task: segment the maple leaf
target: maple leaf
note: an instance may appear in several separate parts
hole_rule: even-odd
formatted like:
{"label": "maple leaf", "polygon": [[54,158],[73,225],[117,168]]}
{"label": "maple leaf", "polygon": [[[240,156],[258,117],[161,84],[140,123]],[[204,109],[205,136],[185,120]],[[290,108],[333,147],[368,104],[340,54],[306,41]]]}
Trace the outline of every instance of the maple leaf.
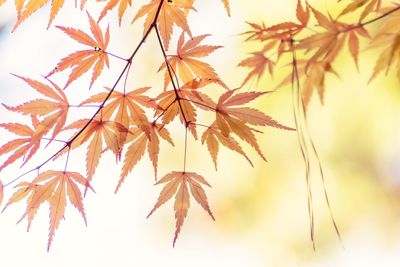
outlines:
{"label": "maple leaf", "polygon": [[[381,0],[355,0],[348,4],[339,15],[339,17],[353,12],[363,7],[365,7],[360,15],[359,21],[361,21],[370,14],[370,13],[379,11],[381,7]],[[340,2],[342,1],[337,1]]]}
{"label": "maple leaf", "polygon": [[153,23],[159,6],[160,5],[160,1],[164,1],[161,8],[158,19],[157,24],[157,28],[159,29],[164,45],[165,49],[168,50],[169,45],[173,30],[173,26],[176,25],[192,37],[191,31],[188,25],[185,12],[181,9],[192,9],[192,5],[190,1],[180,0],[168,1],[170,0],[151,0],[150,3],[141,7],[133,19],[132,23],[141,17],[146,16],[144,27],[144,33],[146,33]]}
{"label": "maple leaf", "polygon": [[215,107],[216,115],[215,123],[217,127],[221,132],[221,134],[227,137],[232,133],[233,133],[252,146],[260,156],[262,158],[266,160],[258,144],[253,131],[256,131],[247,125],[248,124],[258,126],[268,126],[286,130],[293,130],[295,129],[280,124],[269,116],[254,108],[242,107],[235,107],[237,106],[245,104],[267,93],[265,92],[250,92],[235,94],[236,90],[230,90],[220,96],[219,100]]}
{"label": "maple leaf", "polygon": [[16,75],[14,75],[24,81],[33,88],[43,95],[53,100],[41,99],[36,99],[22,104],[15,107],[8,106],[3,104],[8,110],[21,113],[25,115],[30,115],[34,116],[43,117],[41,124],[43,127],[47,128],[46,132],[54,127],[54,129],[51,137],[49,143],[54,139],[57,134],[61,131],[65,124],[67,117],[68,113],[69,105],[67,98],[63,91],[54,83],[49,80],[52,86],[51,87],[38,81]]}
{"label": "maple leaf", "polygon": [[116,188],[115,192],[117,192],[121,186],[127,176],[132,170],[140,160],[143,156],[145,152],[147,147],[148,154],[154,168],[155,177],[157,177],[157,173],[158,161],[160,137],[172,145],[174,144],[167,129],[161,124],[151,123],[147,123],[132,129],[130,129],[126,143],[130,143],[125,154],[123,167],[121,172],[120,179]]}
{"label": "maple leaf", "polygon": [[[203,78],[215,80],[220,80],[214,69],[208,64],[197,59],[207,56],[216,50],[223,46],[219,46],[199,45],[208,35],[203,35],[194,37],[185,42],[184,32],[182,32],[178,41],[177,48],[177,55],[170,55],[168,58],[168,63],[173,71],[180,77],[184,84],[189,82],[196,78]],[[171,82],[171,78],[167,70],[165,73],[164,87],[164,91]],[[163,63],[159,69],[160,71],[166,68],[166,63]]]}
{"label": "maple leaf", "polygon": [[269,35],[267,31],[267,27],[263,21],[261,24],[259,24],[250,22],[246,22],[251,28],[252,29],[242,33],[240,34],[243,35],[248,35],[248,37],[244,40],[247,41],[264,41],[268,39],[269,39]]}
{"label": "maple leaf", "polygon": [[302,73],[305,77],[303,84],[302,93],[304,104],[307,108],[311,97],[314,91],[317,91],[321,103],[324,104],[325,84],[325,77],[328,72],[332,73],[338,77],[339,77],[335,70],[331,66],[331,65],[324,62],[315,62],[308,66],[308,71],[306,75],[304,72],[304,67]]}
{"label": "maple leaf", "polygon": [[[17,21],[13,28],[12,32],[13,31],[25,20],[38,10],[47,4],[50,0],[31,0],[25,4],[25,0],[15,0],[15,4],[17,12]],[[51,3],[51,11],[49,20],[47,28],[49,28],[56,16],[59,11],[62,7],[65,1],[66,0],[52,0]],[[81,5],[84,5],[84,1],[82,0]],[[2,3],[0,0],[0,5],[6,1],[4,0]]]}
{"label": "maple leaf", "polygon": [[102,11],[98,20],[98,23],[103,18],[106,16],[107,12],[115,8],[119,2],[118,12],[119,24],[121,27],[121,23],[122,17],[124,14],[129,4],[129,6],[131,6],[132,0],[109,0],[107,4]]}
{"label": "maple leaf", "polygon": [[[142,107],[151,108],[156,108],[157,106],[153,99],[144,95],[151,87],[143,87],[128,92],[122,93],[115,90],[111,94],[107,103],[102,110],[102,115],[104,120],[110,120],[111,118],[122,125],[129,130],[130,125],[140,125],[149,121]],[[102,103],[108,94],[107,92],[94,95],[81,103],[80,106],[93,103]],[[125,143],[126,135],[128,133],[121,132],[119,138],[121,144]],[[112,89],[106,88],[109,92]]]}
{"label": "maple leaf", "polygon": [[366,29],[360,24],[355,25],[343,23],[337,20],[333,20],[329,15],[329,18],[314,8],[311,8],[314,15],[318,22],[318,25],[327,31],[318,33],[317,33],[300,41],[300,42],[296,47],[296,49],[305,49],[306,54],[307,53],[312,50],[316,50],[308,61],[311,64],[320,61],[324,61],[329,64],[333,62],[343,47],[348,35],[348,38],[349,49],[357,67],[358,67],[359,39],[357,38],[362,37],[369,38],[369,35]]}
{"label": "maple leaf", "polygon": [[[335,70],[330,63],[322,61],[315,62],[309,63],[305,60],[297,60],[297,70],[299,79],[303,79],[301,90],[301,93],[306,109],[314,92],[318,94],[321,104],[325,103],[324,102],[325,88],[325,82],[327,74],[332,74],[338,78],[340,78],[339,74]],[[279,88],[292,82],[292,74],[288,74],[282,81],[275,89]],[[305,71],[307,67],[307,72]]]}
{"label": "maple leaf", "polygon": [[206,194],[201,185],[205,185],[211,187],[207,181],[201,176],[192,172],[171,172],[159,180],[155,185],[166,184],[162,190],[154,207],[150,212],[147,218],[151,216],[153,212],[163,205],[175,195],[174,209],[176,221],[176,229],[173,244],[174,247],[182,227],[190,206],[190,193],[195,200],[209,215],[214,221],[215,219],[208,203]]}
{"label": "maple leaf", "polygon": [[213,79],[199,78],[198,79],[194,79],[184,85],[176,91],[174,90],[166,91],[157,96],[157,108],[155,114],[157,118],[161,117],[163,124],[168,124],[175,119],[178,115],[182,124],[189,129],[195,139],[197,139],[196,123],[197,119],[197,113],[196,108],[200,108],[209,111],[214,111],[215,102],[207,95],[197,90],[213,83],[226,87],[220,80]]}
{"label": "maple leaf", "polygon": [[[209,105],[213,101],[206,95],[197,91],[198,88],[207,84],[207,83],[200,80],[195,80],[190,82],[178,90],[177,91],[173,90],[163,92],[156,98],[157,102],[157,108],[154,116],[162,116],[162,120],[163,124],[168,124],[172,121],[179,115],[181,123],[185,125],[193,135],[195,139],[197,139],[196,122],[197,113],[194,105],[211,110],[213,109]],[[196,86],[194,88],[190,86]]]}
{"label": "maple leaf", "polygon": [[400,16],[399,11],[391,15],[380,28],[380,30],[373,38],[370,45],[370,48],[375,48],[379,47],[383,48],[377,60],[372,74],[369,80],[370,83],[376,76],[384,70],[385,70],[386,75],[392,66],[397,63],[397,77],[400,81],[400,33],[398,29],[398,26],[400,22]]}
{"label": "maple leaf", "polygon": [[[116,155],[117,159],[120,157],[121,150],[123,145],[120,141],[117,134],[121,132],[127,133],[129,130],[119,123],[96,118],[92,120],[88,126],[83,130],[70,146],[71,149],[77,148],[92,138],[88,146],[86,156],[86,161],[87,179],[89,183],[92,180],[104,149],[109,149]],[[72,123],[63,129],[65,130],[72,129],[82,129],[90,121],[87,119],[83,119]],[[58,157],[69,150],[67,146],[63,151],[58,154]],[[103,146],[103,138],[105,142]]]}
{"label": "maple leaf", "polygon": [[222,1],[227,12],[229,16],[231,15],[230,10],[229,0],[220,0]]}
{"label": "maple leaf", "polygon": [[86,225],[87,222],[82,199],[82,194],[77,184],[84,186],[88,186],[88,182],[83,176],[76,172],[56,171],[49,170],[38,175],[31,183],[23,182],[15,186],[19,188],[10,198],[4,209],[5,209],[10,205],[27,198],[27,207],[25,212],[19,222],[27,217],[29,229],[37,211],[43,203],[48,202],[50,206],[50,224],[47,250],[50,249],[55,232],[64,216],[68,196],[69,201],[79,212],[83,218]]}
{"label": "maple leaf", "polygon": [[68,68],[72,68],[70,75],[64,89],[75,80],[88,71],[93,67],[93,71],[90,86],[91,87],[102,71],[105,65],[109,68],[109,60],[106,50],[110,39],[109,26],[103,36],[102,30],[92,17],[87,13],[90,25],[90,29],[94,38],[93,38],[81,30],[68,27],[58,26],[57,27],[79,43],[92,47],[92,50],[83,50],[72,53],[62,59],[57,65],[54,71],[50,72],[47,77],[57,72],[63,71]]}
{"label": "maple leaf", "polygon": [[241,61],[237,66],[253,68],[248,74],[247,76],[242,83],[241,86],[242,88],[251,78],[256,77],[258,82],[264,73],[266,68],[267,68],[270,75],[273,76],[273,69],[275,64],[276,63],[264,55],[265,51],[261,51],[257,52],[253,52],[251,56]]}
{"label": "maple leaf", "polygon": [[33,129],[26,125],[21,124],[17,123],[1,123],[0,126],[1,127],[21,137],[21,138],[16,139],[9,142],[0,147],[0,155],[2,155],[14,151],[12,155],[0,166],[0,171],[7,166],[14,162],[19,158],[23,158],[23,163],[21,167],[28,162],[37,151],[40,146],[40,142],[43,136],[48,130],[40,124],[36,117],[32,116],[31,119],[32,119]]}
{"label": "maple leaf", "polygon": [[203,133],[201,140],[203,145],[206,142],[209,153],[214,163],[215,168],[217,171],[217,161],[219,150],[219,144],[221,144],[229,149],[238,153],[245,157],[253,167],[253,165],[251,161],[242,149],[239,143],[232,137],[228,135],[228,136],[223,135],[220,130],[219,131],[215,122]]}
{"label": "maple leaf", "polygon": [[302,31],[307,25],[309,21],[310,15],[309,7],[307,4],[304,9],[300,0],[298,0],[297,4],[296,13],[296,17],[300,23],[290,22],[284,22],[280,23],[267,27],[264,23],[260,24],[247,22],[248,25],[254,29],[241,34],[250,36],[246,40],[256,40],[263,41],[267,40],[272,41],[283,41],[283,43],[290,40],[296,35]]}

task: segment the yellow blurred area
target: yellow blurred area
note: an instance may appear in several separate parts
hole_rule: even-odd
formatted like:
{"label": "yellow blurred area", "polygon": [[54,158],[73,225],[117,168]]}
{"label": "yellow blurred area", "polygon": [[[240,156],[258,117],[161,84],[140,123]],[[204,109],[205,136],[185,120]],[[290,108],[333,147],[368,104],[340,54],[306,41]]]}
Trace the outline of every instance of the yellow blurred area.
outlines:
{"label": "yellow blurred area", "polygon": [[[96,193],[85,198],[89,224],[86,228],[72,206],[68,207],[66,218],[59,226],[51,252],[45,253],[48,223],[48,211],[43,208],[28,235],[23,225],[13,226],[20,217],[23,207],[11,208],[0,216],[0,258],[4,266],[151,266],[264,267],[269,266],[400,267],[400,196],[400,99],[399,82],[391,71],[386,78],[383,74],[371,83],[367,84],[377,57],[375,51],[362,51],[360,57],[360,71],[356,69],[348,51],[344,49],[334,67],[341,77],[327,77],[324,106],[314,94],[308,110],[309,131],[316,145],[325,173],[325,184],[342,239],[342,244],[337,238],[324,196],[324,186],[318,173],[318,160],[312,159],[312,183],[315,217],[316,252],[310,239],[305,169],[295,132],[266,128],[257,137],[268,162],[263,162],[250,146],[243,144],[244,149],[252,160],[254,169],[242,156],[224,148],[220,150],[217,172],[205,146],[190,137],[188,147],[188,170],[202,174],[212,186],[207,192],[211,208],[216,218],[215,222],[193,201],[175,249],[171,247],[175,224],[172,202],[164,205],[149,220],[144,219],[157,199],[161,187],[155,187],[152,167],[147,154],[130,175],[117,195],[113,194],[122,164],[114,164],[115,160],[109,153],[103,156],[94,179]],[[228,18],[220,0],[197,0],[195,6],[198,11],[189,14],[189,23],[194,35],[213,34],[205,40],[207,44],[224,46],[206,59],[231,88],[237,88],[249,71],[236,65],[250,53],[260,48],[258,43],[245,43],[239,34],[249,29],[244,21],[271,24],[295,19],[296,0],[266,1],[231,1],[232,16]],[[27,101],[20,96],[35,97],[34,93],[26,93],[23,84],[7,73],[14,73],[39,79],[62,57],[81,47],[54,28],[46,31],[49,6],[24,23],[15,33],[4,32],[0,44],[0,101],[12,105]],[[133,65],[128,87],[152,86],[152,95],[156,96],[163,86],[163,74],[157,73],[162,57],[153,34],[146,42]],[[111,52],[127,57],[142,35],[142,20],[131,25],[132,16],[145,1],[135,1],[122,23],[127,27],[118,28],[115,12],[109,15],[102,25],[111,24]],[[292,93],[289,85],[256,101],[251,104],[282,123],[294,127]],[[176,145],[161,144],[159,175],[183,168],[184,127],[175,122],[169,129]],[[113,84],[123,64],[112,59],[110,70],[105,72],[91,92],[87,91],[88,77],[74,84],[71,103],[78,103],[90,94],[100,91],[102,86]],[[88,29],[85,13],[76,10],[69,2],[56,19],[55,24]],[[254,81],[240,90],[259,91],[272,90],[288,72],[288,68],[277,69],[273,80],[267,73],[258,83]],[[16,15],[11,1],[0,8],[1,23],[13,23]],[[308,1],[322,11],[337,15],[337,1]],[[71,165],[84,174],[85,149],[72,152]],[[8,181],[22,173],[17,164],[0,173],[1,181]],[[1,108],[1,122],[25,120]],[[215,97],[224,92],[221,88],[210,86],[204,91]],[[26,168],[34,166],[48,155],[45,151]],[[13,136],[1,130],[1,145]],[[87,9],[99,13],[98,3],[89,3]],[[78,109],[70,120],[82,118]],[[200,116],[207,124],[213,117]],[[369,28],[372,33],[376,30],[372,24]],[[173,39],[173,44],[180,34],[176,33]]]}

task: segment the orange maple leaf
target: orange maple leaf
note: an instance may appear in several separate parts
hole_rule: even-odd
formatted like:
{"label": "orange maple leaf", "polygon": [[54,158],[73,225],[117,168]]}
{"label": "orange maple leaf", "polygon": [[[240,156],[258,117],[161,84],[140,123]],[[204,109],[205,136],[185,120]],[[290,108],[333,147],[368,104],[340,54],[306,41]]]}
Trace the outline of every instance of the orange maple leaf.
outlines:
{"label": "orange maple leaf", "polygon": [[176,91],[174,90],[166,91],[162,93],[156,98],[157,102],[157,108],[154,116],[162,116],[162,120],[163,124],[168,124],[171,122],[179,115],[181,123],[185,125],[190,131],[193,135],[195,139],[197,139],[196,122],[197,112],[195,107],[192,103],[203,108],[208,106],[206,101],[212,101],[209,97],[188,87],[183,87]]}
{"label": "orange maple leaf", "polygon": [[[371,13],[373,12],[377,12],[380,10],[382,2],[381,0],[355,0],[348,4],[339,15],[339,17],[353,12],[361,8],[364,8],[360,16],[359,21],[361,21]],[[341,0],[337,1],[341,3]]]}
{"label": "orange maple leaf", "polygon": [[370,48],[374,48],[379,47],[383,48],[377,60],[372,74],[368,82],[370,82],[377,77],[377,75],[383,71],[387,74],[392,66],[397,63],[396,69],[397,77],[400,81],[400,35],[398,30],[398,26],[400,22],[400,15],[398,11],[387,18],[384,24],[380,27],[380,31],[374,37],[370,45]]}
{"label": "orange maple leaf", "polygon": [[294,130],[293,128],[285,126],[276,121],[269,116],[254,108],[242,107],[235,107],[237,106],[245,104],[267,93],[265,92],[250,92],[235,94],[236,90],[230,90],[220,96],[219,100],[215,107],[216,115],[215,124],[224,136],[228,137],[232,133],[233,133],[252,146],[261,157],[266,160],[258,144],[255,136],[253,132],[257,131],[246,124],[258,126],[268,126],[286,130]]}
{"label": "orange maple leaf", "polygon": [[270,75],[273,76],[273,69],[275,64],[276,63],[264,55],[265,51],[260,51],[258,52],[253,52],[251,56],[245,59],[238,64],[238,66],[244,67],[253,68],[248,74],[247,76],[242,83],[241,86],[242,87],[249,81],[254,77],[256,77],[258,82],[264,73],[266,68],[267,68]]}
{"label": "orange maple leaf", "polygon": [[28,162],[32,157],[36,153],[40,146],[40,142],[42,138],[48,129],[42,126],[36,117],[32,116],[33,129],[26,125],[21,124],[17,123],[4,123],[0,124],[0,128],[1,127],[13,133],[22,137],[11,141],[7,143],[0,147],[0,155],[2,155],[14,151],[12,155],[0,166],[0,171],[4,168],[18,159],[23,157],[23,162],[22,166]]}
{"label": "orange maple leaf", "polygon": [[130,143],[125,154],[123,167],[121,172],[120,179],[116,188],[115,192],[117,192],[121,186],[127,176],[132,170],[140,160],[143,156],[145,152],[147,147],[148,154],[154,168],[155,177],[157,178],[158,157],[160,149],[159,146],[160,141],[160,137],[172,145],[174,144],[167,129],[160,124],[152,123],[147,123],[142,125],[135,128],[130,129],[126,143]]}
{"label": "orange maple leaf", "polygon": [[369,35],[365,28],[361,25],[355,25],[343,23],[325,15],[313,8],[311,8],[314,15],[320,26],[327,31],[316,33],[311,36],[300,41],[300,42],[296,47],[296,49],[305,49],[306,53],[313,50],[316,50],[308,61],[309,64],[321,61],[328,63],[330,63],[334,61],[339,53],[342,49],[346,40],[347,36],[349,36],[348,42],[350,51],[357,67],[358,65],[359,42],[358,38],[361,37],[369,38]]}
{"label": "orange maple leaf", "polygon": [[157,118],[161,117],[163,124],[168,124],[172,121],[179,115],[179,118],[182,124],[189,129],[195,139],[197,139],[196,123],[197,119],[197,112],[196,108],[200,108],[209,111],[214,111],[213,107],[215,104],[209,96],[197,90],[199,89],[213,83],[225,86],[220,80],[207,79],[203,78],[194,79],[176,90],[178,91],[173,90],[165,91],[156,97],[157,107],[155,114]]}
{"label": "orange maple leaf", "polygon": [[163,205],[175,195],[175,200],[174,207],[176,222],[176,229],[173,244],[175,246],[176,241],[181,230],[181,228],[187,215],[190,204],[190,193],[195,200],[209,215],[214,220],[215,220],[208,203],[206,194],[201,185],[205,185],[211,187],[207,181],[201,176],[192,172],[171,172],[159,180],[155,185],[167,183],[162,190],[158,199],[153,209],[152,209],[147,217],[148,218],[152,215],[154,211]]}
{"label": "orange maple leaf", "polygon": [[25,115],[30,115],[34,116],[43,117],[41,124],[43,127],[47,128],[46,132],[54,127],[52,135],[49,142],[50,143],[62,129],[64,127],[68,114],[69,104],[66,96],[61,88],[56,85],[56,84],[49,80],[52,86],[51,87],[38,81],[23,77],[14,75],[24,81],[33,88],[43,95],[53,100],[52,101],[45,99],[36,99],[22,104],[15,107],[8,106],[3,104],[8,110],[21,113]]}
{"label": "orange maple leaf", "polygon": [[253,29],[242,34],[243,35],[250,35],[246,40],[254,40],[263,41],[267,40],[280,41],[284,41],[283,43],[291,39],[296,35],[302,31],[307,25],[309,21],[310,15],[309,6],[307,5],[303,8],[300,0],[298,0],[297,4],[296,13],[296,18],[301,23],[293,22],[284,22],[280,23],[267,27],[264,23],[260,24],[252,23],[247,22]]}
{"label": "orange maple leaf", "polygon": [[[128,129],[118,122],[111,121],[95,118],[90,123],[80,135],[74,140],[70,146],[71,149],[77,148],[92,138],[88,146],[86,156],[86,161],[87,179],[90,183],[93,177],[100,160],[101,156],[105,149],[109,149],[116,155],[117,159],[120,157],[121,150],[123,145],[120,141],[117,134],[121,132],[127,133]],[[62,130],[75,129],[82,129],[90,121],[87,119],[83,119],[72,123]],[[57,157],[69,150],[68,146],[64,150],[59,153]],[[105,147],[103,144],[103,138],[105,142]]]}
{"label": "orange maple leaf", "polygon": [[164,1],[160,11],[157,23],[158,28],[162,37],[165,49],[168,50],[169,45],[173,30],[173,26],[176,25],[192,37],[191,31],[187,23],[186,14],[182,9],[193,9],[191,1],[181,0],[176,0],[172,1],[166,0],[152,0],[149,4],[142,6],[137,13],[132,22],[132,23],[141,17],[146,16],[146,19],[144,25],[144,34],[151,27],[157,13],[157,10],[160,4],[160,1]]}
{"label": "orange maple leaf", "polygon": [[[128,129],[130,125],[140,125],[149,121],[142,107],[151,108],[156,108],[157,106],[154,100],[148,96],[144,95],[151,87],[143,87],[131,91],[122,93],[115,90],[111,94],[107,103],[102,110],[102,115],[104,120],[110,120],[111,118],[115,118],[113,120],[121,124]],[[102,103],[109,93],[103,92],[92,96],[79,105],[82,106],[93,103]],[[112,89],[106,88],[109,92]]]}
{"label": "orange maple leaf", "polygon": [[31,183],[23,182],[17,185],[18,189],[11,197],[3,210],[7,208],[10,205],[27,198],[27,207],[25,212],[18,222],[22,221],[26,216],[28,221],[28,231],[38,210],[43,203],[47,201],[50,206],[50,225],[48,243],[47,249],[49,250],[56,230],[58,227],[60,222],[64,217],[65,209],[67,202],[67,197],[68,195],[69,202],[77,209],[84,219],[85,224],[87,223],[82,198],[82,193],[78,186],[78,184],[88,187],[88,182],[83,176],[76,172],[56,171],[49,170],[38,175]]}
{"label": "orange maple leaf", "polygon": [[[199,45],[208,35],[203,35],[194,37],[185,42],[184,32],[182,32],[177,45],[177,54],[168,57],[168,63],[173,71],[180,77],[184,84],[189,82],[196,78],[200,78],[216,80],[220,80],[214,69],[208,64],[204,62],[197,60],[197,58],[201,58],[207,56],[216,50],[223,46],[219,46]],[[167,70],[165,73],[164,88],[165,90],[171,81],[171,78]],[[164,62],[159,69],[159,71],[166,68],[166,64]]]}
{"label": "orange maple leaf", "polygon": [[68,68],[72,68],[70,75],[64,89],[71,83],[93,67],[93,71],[90,86],[91,87],[96,79],[100,76],[105,64],[109,68],[109,59],[106,51],[110,37],[109,28],[108,26],[104,36],[101,29],[91,16],[87,13],[90,25],[90,29],[94,38],[93,38],[81,30],[68,27],[58,26],[56,27],[58,28],[67,34],[76,41],[82,44],[92,47],[94,49],[88,50],[83,50],[72,53],[64,58],[59,62],[54,70],[47,75],[48,76],[52,75],[53,73],[62,71]]}
{"label": "orange maple leaf", "polygon": [[231,15],[230,10],[229,0],[220,0],[222,1],[227,12],[229,16]]}
{"label": "orange maple leaf", "polygon": [[101,19],[105,17],[108,11],[110,11],[116,7],[119,2],[118,12],[119,24],[121,27],[121,23],[122,17],[124,14],[129,4],[129,6],[131,6],[132,0],[109,0],[108,2],[102,11],[98,20],[98,22],[102,20]]}
{"label": "orange maple leaf", "polygon": [[238,142],[231,136],[224,136],[221,132],[217,127],[215,122],[210,126],[209,126],[202,136],[201,140],[203,145],[206,142],[209,153],[214,163],[215,168],[217,171],[217,161],[219,150],[219,143],[231,150],[235,151],[243,156],[247,159],[251,166],[253,166],[251,161],[245,153]]}
{"label": "orange maple leaf", "polygon": [[[15,0],[15,4],[17,12],[17,17],[18,19],[12,30],[13,31],[25,20],[35,12],[47,4],[50,0],[31,0],[27,3],[25,5],[25,0]],[[52,0],[51,3],[51,11],[49,20],[47,28],[49,28],[57,14],[62,7],[64,3],[65,0]],[[81,4],[81,8],[83,7],[84,3],[84,1],[82,0]],[[0,1],[0,5],[6,1],[7,0],[2,0],[4,1]]]}

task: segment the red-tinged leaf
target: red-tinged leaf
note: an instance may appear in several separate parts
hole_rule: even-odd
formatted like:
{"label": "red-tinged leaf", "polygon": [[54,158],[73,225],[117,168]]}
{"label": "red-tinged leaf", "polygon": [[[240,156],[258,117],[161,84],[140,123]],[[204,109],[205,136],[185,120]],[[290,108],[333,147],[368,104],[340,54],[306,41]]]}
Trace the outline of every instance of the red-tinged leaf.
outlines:
{"label": "red-tinged leaf", "polygon": [[42,124],[44,134],[53,129],[53,132],[49,142],[50,143],[62,129],[64,126],[68,115],[69,105],[67,97],[64,93],[63,90],[54,83],[49,81],[52,87],[35,80],[15,75],[17,77],[21,79],[40,93],[52,100],[42,99],[38,99],[30,101],[14,107],[7,106],[3,104],[7,109],[15,112],[19,112],[25,115],[38,116],[42,118],[41,126]]}
{"label": "red-tinged leaf", "polygon": [[23,162],[22,166],[30,160],[40,147],[40,142],[42,138],[48,131],[40,124],[36,125],[33,129],[26,125],[15,123],[1,123],[0,127],[5,129],[15,134],[23,137],[24,138],[19,138],[9,142],[0,147],[0,155],[12,152],[13,150],[13,154],[0,166],[0,171],[20,158],[23,158]]}
{"label": "red-tinged leaf", "polygon": [[47,75],[50,76],[56,72],[60,72],[68,68],[72,69],[64,89],[74,81],[93,68],[92,76],[89,89],[97,79],[103,70],[105,65],[109,67],[109,59],[107,53],[105,52],[107,48],[109,40],[109,28],[105,31],[104,36],[100,27],[91,16],[87,12],[91,31],[93,38],[80,30],[71,28],[70,27],[56,26],[58,28],[67,34],[73,39],[85,45],[87,45],[93,48],[93,50],[83,50],[72,53],[64,58],[58,63],[56,69]]}
{"label": "red-tinged leaf", "polygon": [[248,82],[254,77],[256,77],[257,81],[258,82],[263,75],[265,71],[266,67],[267,68],[270,75],[273,76],[273,69],[275,64],[276,63],[265,56],[263,51],[260,52],[255,52],[251,54],[253,55],[249,57],[240,62],[238,66],[252,68],[252,69],[242,83],[241,87],[245,85]]}
{"label": "red-tinged leaf", "polygon": [[55,232],[58,227],[60,222],[64,217],[65,210],[67,203],[67,195],[70,202],[80,213],[86,224],[86,218],[82,198],[82,193],[78,186],[78,184],[82,186],[88,186],[88,181],[83,176],[76,172],[56,171],[49,170],[38,175],[31,183],[23,182],[17,185],[18,189],[10,198],[4,209],[10,205],[18,202],[26,198],[27,200],[27,205],[26,210],[20,221],[26,217],[28,220],[28,230],[37,211],[43,203],[48,202],[50,206],[50,223],[48,243],[48,249],[49,251]]}
{"label": "red-tinged leaf", "polygon": [[298,0],[296,11],[296,16],[298,20],[299,21],[305,26],[307,25],[310,17],[310,13],[309,8],[306,1],[306,4],[304,9],[301,2],[301,1],[302,0]]}
{"label": "red-tinged leaf", "polygon": [[359,47],[359,42],[358,38],[354,32],[352,32],[349,34],[349,38],[348,43],[350,52],[353,58],[356,65],[357,69],[359,69],[358,61]]}
{"label": "red-tinged leaf", "polygon": [[176,227],[173,243],[173,247],[175,244],[182,227],[190,206],[190,194],[194,198],[196,202],[205,209],[210,216],[214,221],[214,218],[209,206],[205,192],[201,185],[210,186],[204,178],[196,173],[188,172],[173,172],[166,175],[157,182],[156,185],[166,183],[153,209],[152,209],[147,217],[150,217],[156,209],[160,207],[175,195],[174,210],[175,211]]}

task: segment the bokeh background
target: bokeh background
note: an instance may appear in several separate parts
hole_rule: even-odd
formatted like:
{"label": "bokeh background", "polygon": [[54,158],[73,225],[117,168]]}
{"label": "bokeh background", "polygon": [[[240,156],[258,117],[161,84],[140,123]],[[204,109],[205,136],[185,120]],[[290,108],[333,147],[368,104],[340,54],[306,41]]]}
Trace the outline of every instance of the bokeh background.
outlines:
{"label": "bokeh background", "polygon": [[[371,266],[400,267],[400,122],[400,86],[393,74],[378,78],[367,86],[377,55],[372,51],[365,50],[360,57],[360,72],[357,71],[347,51],[343,52],[335,66],[341,77],[327,79],[326,99],[323,107],[314,96],[308,114],[310,132],[318,148],[334,215],[342,234],[343,245],[337,240],[323,196],[323,187],[313,160],[312,185],[315,199],[316,233],[316,251],[313,251],[310,239],[304,166],[295,133],[267,128],[258,138],[269,162],[261,161],[249,146],[244,146],[254,163],[254,169],[239,155],[225,149],[221,149],[218,172],[214,169],[206,147],[189,138],[188,168],[206,177],[213,187],[207,190],[209,201],[216,218],[214,223],[199,206],[193,202],[176,247],[171,248],[175,224],[172,202],[164,205],[149,219],[145,219],[156,199],[161,188],[155,187],[151,163],[146,155],[131,174],[117,195],[113,193],[121,167],[110,154],[104,154],[94,180],[95,194],[89,194],[85,200],[88,222],[87,228],[79,215],[72,207],[67,208],[66,215],[57,232],[50,253],[46,252],[48,221],[48,207],[42,208],[30,232],[26,233],[25,222],[15,225],[23,212],[23,204],[11,207],[0,215],[0,257],[2,266],[122,266],[193,266],[225,267],[246,266],[252,267],[277,266],[281,267],[304,266]],[[39,79],[53,68],[60,58],[82,47],[53,26],[46,30],[50,7],[43,8],[29,19],[14,34],[10,32],[16,16],[12,1],[0,7],[0,85],[0,102],[15,105],[38,96],[10,73]],[[236,88],[247,74],[247,70],[235,67],[248,53],[257,49],[257,44],[245,43],[239,33],[247,30],[246,21],[271,24],[295,18],[296,0],[266,1],[231,1],[232,16],[228,18],[219,0],[198,0],[195,5],[198,11],[190,14],[189,21],[194,35],[208,34],[207,43],[225,46],[207,59],[229,86]],[[153,96],[162,89],[163,75],[156,72],[162,59],[153,33],[136,59],[128,83],[129,87],[153,86]],[[108,15],[101,25],[111,24],[110,52],[127,57],[142,35],[142,21],[130,25],[133,15],[144,1],[135,1],[123,20],[123,28],[118,27],[115,13]],[[291,88],[284,88],[252,104],[283,123],[293,127]],[[68,89],[71,103],[76,103],[114,81],[122,68],[122,63],[111,58],[111,69],[104,72],[92,90],[88,91],[89,74]],[[160,158],[160,175],[182,167],[184,130],[177,123],[171,130],[176,144],[174,148],[162,144]],[[68,1],[53,24],[89,29],[85,12],[74,8],[73,1]],[[22,169],[16,164],[0,172],[0,179],[5,183],[39,163],[59,147],[55,145],[44,150]],[[275,78],[265,76],[260,82],[247,85],[243,90],[271,90],[286,73],[277,72]],[[84,149],[71,153],[71,169],[84,172]],[[19,121],[29,123],[25,118],[7,111],[1,105],[0,112],[1,122]],[[336,1],[309,1],[323,11],[338,12]],[[95,17],[99,14],[100,4],[88,3],[87,8]],[[89,110],[74,110],[70,121],[86,115]],[[14,136],[1,129],[1,145]],[[223,92],[215,87],[209,87],[210,95]],[[47,167],[56,168],[63,165],[62,160]],[[60,75],[56,78],[63,82],[67,76]],[[6,197],[11,191],[6,187]],[[35,177],[27,175],[27,180]],[[369,29],[374,32],[373,24]]]}

